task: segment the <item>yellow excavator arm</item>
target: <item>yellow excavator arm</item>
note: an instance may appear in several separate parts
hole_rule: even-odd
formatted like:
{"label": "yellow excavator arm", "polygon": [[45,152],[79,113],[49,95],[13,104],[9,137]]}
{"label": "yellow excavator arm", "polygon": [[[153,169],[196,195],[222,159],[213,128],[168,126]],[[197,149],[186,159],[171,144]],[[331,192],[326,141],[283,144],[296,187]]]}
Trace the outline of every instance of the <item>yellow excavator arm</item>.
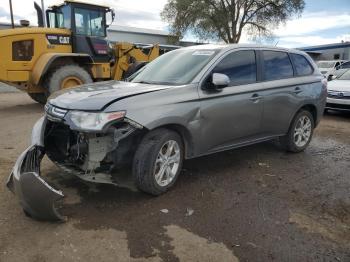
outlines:
{"label": "yellow excavator arm", "polygon": [[113,48],[115,53],[116,60],[115,64],[111,70],[111,78],[115,80],[120,80],[123,78],[123,74],[128,71],[129,67],[136,62],[149,62],[153,60],[159,56],[159,45],[154,45],[147,48],[148,54],[145,53],[146,48],[139,48],[135,45],[130,43],[116,43]]}

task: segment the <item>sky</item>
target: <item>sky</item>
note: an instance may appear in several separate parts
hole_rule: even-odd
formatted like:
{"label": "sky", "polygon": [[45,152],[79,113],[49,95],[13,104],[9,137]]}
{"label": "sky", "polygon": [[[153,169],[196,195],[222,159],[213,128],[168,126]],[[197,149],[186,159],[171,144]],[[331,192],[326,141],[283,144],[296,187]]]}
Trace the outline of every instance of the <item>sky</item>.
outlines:
{"label": "sky", "polygon": [[[350,0],[305,0],[305,9],[300,17],[295,17],[273,30],[275,36],[273,44],[285,47],[303,47],[323,44],[338,43],[342,41],[350,41]],[[160,13],[167,1],[167,0],[88,0],[80,0],[83,1],[106,5],[115,9],[116,13],[116,18],[114,23],[120,25],[162,30],[168,31],[169,25],[161,20]],[[33,26],[37,23],[36,14],[31,0],[12,0],[13,4],[14,17],[17,22],[21,19],[26,19],[30,21]],[[9,22],[10,20],[8,0],[0,0],[0,22]],[[60,3],[60,0],[45,0],[45,6]],[[188,34],[184,40],[198,40],[193,35]],[[241,39],[243,43],[251,42],[247,36],[243,35]],[[39,4],[41,0],[37,0]]]}

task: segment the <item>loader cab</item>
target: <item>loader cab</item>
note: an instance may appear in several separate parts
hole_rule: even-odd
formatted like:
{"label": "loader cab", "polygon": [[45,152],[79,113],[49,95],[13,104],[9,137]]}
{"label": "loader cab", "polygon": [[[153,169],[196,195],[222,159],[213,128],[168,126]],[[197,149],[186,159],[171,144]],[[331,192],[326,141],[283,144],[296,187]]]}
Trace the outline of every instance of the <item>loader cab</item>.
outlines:
{"label": "loader cab", "polygon": [[65,39],[66,44],[71,44],[74,53],[81,53],[88,54],[93,58],[94,62],[104,63],[109,61],[110,57],[108,53],[108,43],[105,39],[107,35],[107,29],[106,16],[109,12],[114,19],[114,11],[108,7],[77,2],[75,1],[66,1],[61,5],[51,7],[46,11],[47,23],[49,28],[63,28],[70,29],[72,33],[71,35],[71,39]]}

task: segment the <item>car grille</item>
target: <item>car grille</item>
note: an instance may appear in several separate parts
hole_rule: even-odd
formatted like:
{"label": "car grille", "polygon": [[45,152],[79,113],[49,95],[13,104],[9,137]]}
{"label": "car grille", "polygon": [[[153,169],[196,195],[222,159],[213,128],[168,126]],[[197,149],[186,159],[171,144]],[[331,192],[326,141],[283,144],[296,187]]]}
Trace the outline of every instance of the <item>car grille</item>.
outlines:
{"label": "car grille", "polygon": [[329,98],[342,99],[350,99],[350,92],[340,91],[338,91],[328,90],[328,96]]}
{"label": "car grille", "polygon": [[48,103],[45,106],[45,110],[46,114],[49,119],[49,120],[53,121],[57,121],[61,122],[65,116],[67,114],[68,110],[56,107]]}

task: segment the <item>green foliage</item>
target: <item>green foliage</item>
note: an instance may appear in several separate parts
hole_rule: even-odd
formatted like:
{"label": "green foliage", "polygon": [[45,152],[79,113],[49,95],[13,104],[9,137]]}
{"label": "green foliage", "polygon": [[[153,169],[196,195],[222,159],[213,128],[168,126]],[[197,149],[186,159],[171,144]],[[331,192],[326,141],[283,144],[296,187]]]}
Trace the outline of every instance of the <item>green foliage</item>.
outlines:
{"label": "green foliage", "polygon": [[169,0],[161,14],[163,20],[169,22],[173,34],[181,38],[187,31],[192,32],[201,39],[206,40],[222,40],[228,43],[238,43],[241,37],[243,29],[251,38],[267,37],[272,35],[271,30],[295,15],[300,15],[304,8],[304,0],[210,0]]}

